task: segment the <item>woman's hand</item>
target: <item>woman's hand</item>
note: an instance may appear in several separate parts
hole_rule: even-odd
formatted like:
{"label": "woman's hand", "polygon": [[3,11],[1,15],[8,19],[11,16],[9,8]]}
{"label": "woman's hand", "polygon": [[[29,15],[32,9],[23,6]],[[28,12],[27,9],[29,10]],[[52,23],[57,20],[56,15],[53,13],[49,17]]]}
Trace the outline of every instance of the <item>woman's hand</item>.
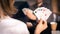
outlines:
{"label": "woman's hand", "polygon": [[40,20],[38,23],[38,25],[36,27],[35,34],[39,34],[47,28],[47,21]]}
{"label": "woman's hand", "polygon": [[28,28],[33,27],[33,24],[31,22],[27,22],[26,24]]}
{"label": "woman's hand", "polygon": [[32,10],[28,8],[23,8],[22,10],[25,15],[30,19],[32,20],[36,20],[36,16],[34,15]]}

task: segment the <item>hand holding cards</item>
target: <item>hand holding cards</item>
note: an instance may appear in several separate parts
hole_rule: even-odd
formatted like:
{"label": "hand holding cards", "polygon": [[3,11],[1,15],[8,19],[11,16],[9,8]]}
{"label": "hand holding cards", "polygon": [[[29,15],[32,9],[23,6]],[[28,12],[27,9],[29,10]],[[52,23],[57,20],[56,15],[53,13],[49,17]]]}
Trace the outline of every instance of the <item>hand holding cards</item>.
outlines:
{"label": "hand holding cards", "polygon": [[52,13],[50,10],[44,7],[40,7],[35,10],[34,11],[28,8],[26,8],[22,9],[22,10],[25,15],[29,13],[33,13],[32,14],[34,13],[35,15],[38,19],[38,20],[42,19],[43,20],[47,20],[48,18]]}
{"label": "hand holding cards", "polygon": [[22,10],[25,15],[28,13],[33,13],[33,11],[31,9],[27,8],[23,8]]}
{"label": "hand holding cards", "polygon": [[41,8],[37,8],[34,12],[34,13],[38,19],[38,20],[42,19],[43,20],[47,20],[48,18],[52,13],[50,10],[44,7],[39,7]]}

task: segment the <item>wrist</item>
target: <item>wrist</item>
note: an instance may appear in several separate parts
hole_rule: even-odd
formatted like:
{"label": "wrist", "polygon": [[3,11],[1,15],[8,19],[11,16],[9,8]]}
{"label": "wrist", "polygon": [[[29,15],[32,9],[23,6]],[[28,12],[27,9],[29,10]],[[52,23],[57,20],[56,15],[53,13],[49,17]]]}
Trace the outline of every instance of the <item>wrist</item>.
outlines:
{"label": "wrist", "polygon": [[35,30],[34,34],[40,34],[42,31],[38,29],[35,29]]}
{"label": "wrist", "polygon": [[37,31],[35,31],[34,34],[41,34],[41,32]]}

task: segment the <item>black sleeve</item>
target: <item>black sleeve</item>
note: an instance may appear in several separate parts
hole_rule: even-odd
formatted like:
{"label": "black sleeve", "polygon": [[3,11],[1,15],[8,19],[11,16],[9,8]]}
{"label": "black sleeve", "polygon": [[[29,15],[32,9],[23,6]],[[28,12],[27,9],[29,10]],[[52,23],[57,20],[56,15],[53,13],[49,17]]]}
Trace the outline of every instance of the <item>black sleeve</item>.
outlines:
{"label": "black sleeve", "polygon": [[28,8],[28,6],[27,2],[16,2],[16,4],[15,4],[18,10],[18,12],[12,17],[14,18],[22,21],[24,22],[28,21],[27,20],[26,14],[25,16],[22,10],[24,8]]}

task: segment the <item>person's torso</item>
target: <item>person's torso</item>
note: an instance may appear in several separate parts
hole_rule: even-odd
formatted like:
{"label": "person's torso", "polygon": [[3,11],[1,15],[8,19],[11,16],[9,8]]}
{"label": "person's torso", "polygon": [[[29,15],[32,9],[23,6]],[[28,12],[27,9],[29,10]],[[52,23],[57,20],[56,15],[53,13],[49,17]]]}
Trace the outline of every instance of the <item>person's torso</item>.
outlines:
{"label": "person's torso", "polygon": [[29,34],[26,24],[23,22],[9,17],[8,17],[5,19],[1,20],[0,25],[0,34]]}

